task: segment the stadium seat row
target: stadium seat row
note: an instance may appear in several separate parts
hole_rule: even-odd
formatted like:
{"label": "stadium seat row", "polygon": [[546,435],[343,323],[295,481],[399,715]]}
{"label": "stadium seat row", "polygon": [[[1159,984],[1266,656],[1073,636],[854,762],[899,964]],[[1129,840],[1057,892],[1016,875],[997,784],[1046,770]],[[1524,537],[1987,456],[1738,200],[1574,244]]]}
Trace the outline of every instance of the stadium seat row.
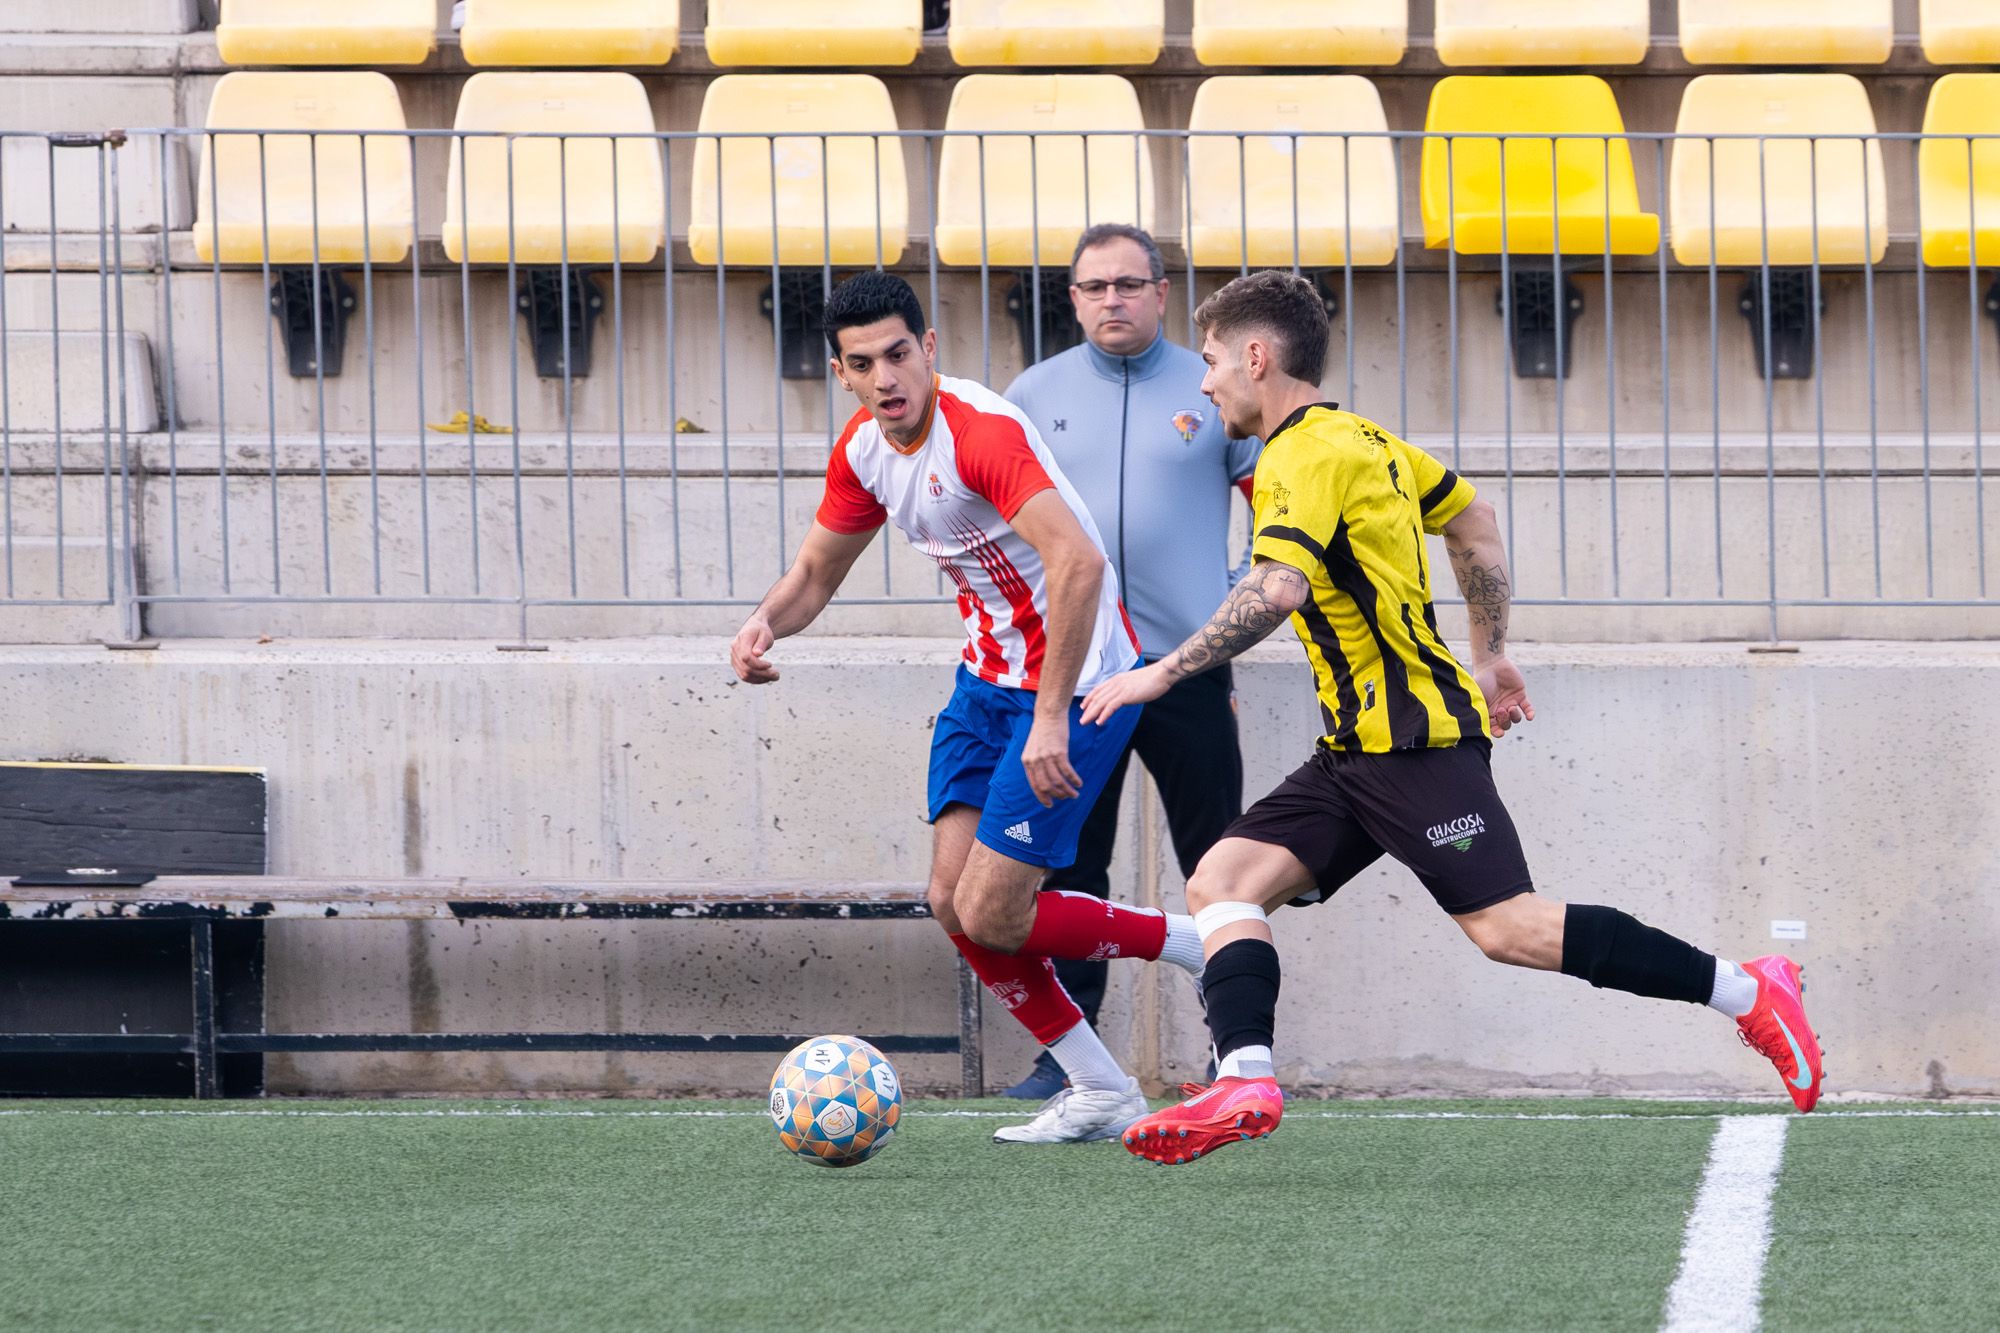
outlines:
{"label": "stadium seat row", "polygon": [[[670,226],[662,155],[644,86],[623,72],[479,73],[466,82],[456,114],[441,234],[447,256],[476,263],[642,263],[654,258]],[[900,260],[911,224],[903,138],[885,84],[868,74],[722,75],[707,90],[692,165],[689,247],[700,264],[869,265]],[[1681,264],[1860,264],[1884,257],[1889,193],[1873,115],[1862,83],[1845,73],[1705,75],[1687,85],[1677,124],[1673,143],[1667,195],[1673,255]],[[397,263],[411,244],[413,151],[394,84],[377,72],[232,72],[216,86],[203,156],[195,240],[202,259],[231,263]],[[1185,143],[1190,257],[1200,266],[1391,264],[1400,234],[1400,160],[1375,86],[1355,75],[1213,76],[1198,90]],[[1468,254],[1650,254],[1659,247],[1660,219],[1641,208],[1630,141],[1609,85],[1590,75],[1445,77],[1433,89],[1420,162],[1425,244]],[[937,167],[936,252],[945,265],[1060,265],[1087,224],[1125,220],[1156,230],[1152,158],[1134,85],[1115,75],[968,75],[955,86]],[[1925,262],[1951,266],[2000,261],[2000,137],[1924,141],[1918,197]],[[1923,128],[1935,135],[2000,135],[2000,74],[1956,73],[1936,81]]]}
{"label": "stadium seat row", "polygon": [[[709,0],[704,48],[717,66],[896,66],[912,63],[921,47],[921,0]],[[679,0],[469,0],[461,51],[473,66],[661,65],[679,49]],[[1408,0],[1194,0],[1193,48],[1198,60],[1211,66],[1392,65],[1403,59],[1408,35]],[[965,66],[1144,65],[1157,60],[1164,46],[1164,0],[954,0],[947,41],[954,60]],[[1650,0],[1435,0],[1435,46],[1440,62],[1453,66],[1627,64],[1643,61],[1650,43]],[[231,64],[409,65],[424,62],[436,45],[434,0],[222,0],[218,45]],[[1679,47],[1692,64],[1868,64],[1886,62],[1893,44],[1892,0],[1679,0]],[[2000,62],[2000,6],[1992,0],[1920,0],[1925,58],[1937,64]]]}

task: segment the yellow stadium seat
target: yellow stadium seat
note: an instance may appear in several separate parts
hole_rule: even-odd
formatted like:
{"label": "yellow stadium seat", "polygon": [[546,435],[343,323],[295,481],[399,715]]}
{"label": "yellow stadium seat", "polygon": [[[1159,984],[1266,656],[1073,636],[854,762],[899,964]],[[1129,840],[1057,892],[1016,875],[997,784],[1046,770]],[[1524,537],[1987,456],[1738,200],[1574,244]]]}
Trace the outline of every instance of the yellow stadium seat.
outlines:
{"label": "yellow stadium seat", "polygon": [[1693,64],[1792,63],[1815,64],[1873,64],[1887,62],[1893,43],[1892,0],[1679,0],[1679,40],[1684,57]]}
{"label": "yellow stadium seat", "polygon": [[[1924,261],[1931,266],[1966,267],[1973,261],[1973,220],[1977,219],[1977,257],[1982,268],[2000,266],[2000,138],[1976,139],[1925,139],[1919,147],[1919,197]],[[1932,88],[1922,129],[1926,135],[2000,135],[2000,73],[1954,73],[1941,78]]]}
{"label": "yellow stadium seat", "polygon": [[[886,85],[873,76],[856,74],[724,75],[708,84],[698,127],[703,134],[764,134],[778,137],[698,139],[692,168],[689,246],[696,262],[770,266],[775,232],[779,265],[875,265],[878,255],[885,265],[899,261],[907,242],[908,204],[902,141],[892,137],[819,137],[857,131],[893,135],[898,127]],[[868,185],[880,179],[880,197]],[[718,193],[722,209],[718,244]]]}
{"label": "yellow stadium seat", "polygon": [[[1767,258],[1771,265],[1801,266],[1813,263],[1815,230],[1820,264],[1852,264],[1882,260],[1887,244],[1887,191],[1880,142],[1850,138],[1720,139],[1713,141],[1713,211],[1711,216],[1710,140],[1680,137],[1673,145],[1669,189],[1672,250],[1680,264],[1707,266],[1713,245],[1714,263],[1731,266],[1758,266]],[[1850,75],[1815,73],[1700,76],[1686,86],[1675,131],[1684,136],[1741,134],[1863,136],[1876,133],[1876,123],[1863,84]]]}
{"label": "yellow stadium seat", "polygon": [[232,72],[218,80],[208,110],[207,129],[380,130],[383,134],[219,134],[204,139],[193,240],[197,254],[205,263],[216,260],[218,232],[221,262],[285,265],[328,264],[395,263],[408,256],[412,226],[411,157],[403,110],[393,83],[380,72]]}
{"label": "yellow stadium seat", "polygon": [[1922,49],[1926,59],[1934,64],[2000,63],[2000,7],[1991,0],[1920,0],[1920,25]]}
{"label": "yellow stadium seat", "polygon": [[229,64],[334,65],[410,65],[423,63],[435,48],[438,12],[432,0],[344,0],[336,5],[317,0],[222,0],[217,35],[218,52]]}
{"label": "yellow stadium seat", "polygon": [[709,0],[704,49],[716,66],[899,66],[911,64],[921,48],[923,0],[849,0],[835,9],[824,0]]}
{"label": "yellow stadium seat", "polygon": [[947,264],[977,265],[983,251],[994,266],[1066,265],[1081,231],[1098,222],[1126,222],[1153,229],[1153,177],[1146,142],[1132,133],[1144,127],[1135,89],[1126,79],[1111,75],[971,75],[960,80],[953,91],[940,158],[936,241],[939,258]]}
{"label": "yellow stadium seat", "polygon": [[1634,64],[1644,61],[1650,40],[1649,0],[1436,0],[1435,46],[1440,63],[1451,66],[1594,65]]}
{"label": "yellow stadium seat", "polygon": [[966,66],[1013,65],[1144,65],[1156,61],[1164,45],[1164,0],[953,0],[947,44],[956,63]]}
{"label": "yellow stadium seat", "polygon": [[1504,200],[1502,140],[1489,137],[1425,138],[1422,154],[1421,204],[1428,248],[1451,246],[1461,254],[1555,253],[1581,256],[1604,253],[1607,243],[1614,254],[1648,254],[1658,247],[1659,219],[1641,209],[1624,124],[1610,86],[1594,76],[1449,76],[1434,86],[1426,122],[1426,133],[1476,136],[1482,133],[1597,136],[1564,138],[1524,137],[1504,140]]}
{"label": "yellow stadium seat", "polygon": [[460,45],[468,65],[482,66],[663,65],[673,56],[679,44],[680,0],[469,0]]}
{"label": "yellow stadium seat", "polygon": [[[441,242],[452,262],[506,263],[512,222],[514,260],[520,264],[551,265],[568,258],[571,263],[647,263],[659,250],[663,227],[664,195],[659,142],[649,138],[609,139],[600,135],[654,133],[650,103],[640,81],[627,73],[483,73],[472,76],[462,88],[454,129],[477,136],[452,141]],[[583,136],[510,138],[512,134]],[[509,198],[510,144],[513,191]]]}
{"label": "yellow stadium seat", "polygon": [[1359,65],[1394,65],[1402,60],[1407,44],[1408,0],[1217,0],[1194,0],[1192,41],[1197,60],[1208,66]]}
{"label": "yellow stadium seat", "polygon": [[[1379,93],[1367,79],[1353,75],[1212,76],[1197,90],[1189,130],[1240,132],[1244,138],[1191,136],[1188,148],[1191,254],[1196,265],[1273,267],[1324,266],[1388,264],[1394,260],[1398,237],[1398,199],[1393,151],[1389,138],[1289,137],[1304,132],[1386,133],[1387,125]],[[1294,247],[1293,180],[1298,184],[1296,251]],[[1252,221],[1246,237],[1242,214],[1246,201]]]}

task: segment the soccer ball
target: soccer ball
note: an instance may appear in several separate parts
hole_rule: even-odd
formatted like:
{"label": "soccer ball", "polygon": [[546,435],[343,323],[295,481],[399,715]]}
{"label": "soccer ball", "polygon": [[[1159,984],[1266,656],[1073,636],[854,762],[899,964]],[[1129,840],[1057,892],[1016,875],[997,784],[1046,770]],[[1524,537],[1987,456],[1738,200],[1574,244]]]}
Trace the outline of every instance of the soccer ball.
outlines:
{"label": "soccer ball", "polygon": [[901,1116],[901,1089],[897,1074],[879,1050],[857,1037],[834,1035],[814,1038],[793,1049],[780,1063],[771,1080],[769,1110],[783,1147],[807,1160],[831,1167],[851,1166],[864,1162],[888,1142]]}

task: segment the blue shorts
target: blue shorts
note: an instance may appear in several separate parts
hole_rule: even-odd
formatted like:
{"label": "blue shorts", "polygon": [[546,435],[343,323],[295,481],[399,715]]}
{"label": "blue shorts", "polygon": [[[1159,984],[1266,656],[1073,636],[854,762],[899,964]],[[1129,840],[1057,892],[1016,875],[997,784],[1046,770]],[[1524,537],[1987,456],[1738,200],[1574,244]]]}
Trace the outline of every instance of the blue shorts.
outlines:
{"label": "blue shorts", "polygon": [[1080,703],[1071,703],[1069,760],[1081,779],[1080,795],[1044,807],[1034,795],[1022,763],[1022,753],[1034,720],[1035,692],[992,685],[960,666],[952,699],[935,724],[929,769],[928,819],[933,823],[949,804],[962,803],[982,811],[976,838],[1010,859],[1053,869],[1073,863],[1080,832],[1103,787],[1126,750],[1142,707],[1125,706],[1099,726],[1080,723]]}

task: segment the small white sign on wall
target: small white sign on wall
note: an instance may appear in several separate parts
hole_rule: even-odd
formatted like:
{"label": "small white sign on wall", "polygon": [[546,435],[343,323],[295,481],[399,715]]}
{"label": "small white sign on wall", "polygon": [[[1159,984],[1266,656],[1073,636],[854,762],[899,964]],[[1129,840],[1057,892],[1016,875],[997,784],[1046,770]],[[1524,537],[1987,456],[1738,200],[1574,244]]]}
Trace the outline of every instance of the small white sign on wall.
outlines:
{"label": "small white sign on wall", "polygon": [[1771,938],[1783,940],[1803,940],[1807,938],[1807,927],[1805,921],[1793,920],[1775,920],[1771,921]]}

